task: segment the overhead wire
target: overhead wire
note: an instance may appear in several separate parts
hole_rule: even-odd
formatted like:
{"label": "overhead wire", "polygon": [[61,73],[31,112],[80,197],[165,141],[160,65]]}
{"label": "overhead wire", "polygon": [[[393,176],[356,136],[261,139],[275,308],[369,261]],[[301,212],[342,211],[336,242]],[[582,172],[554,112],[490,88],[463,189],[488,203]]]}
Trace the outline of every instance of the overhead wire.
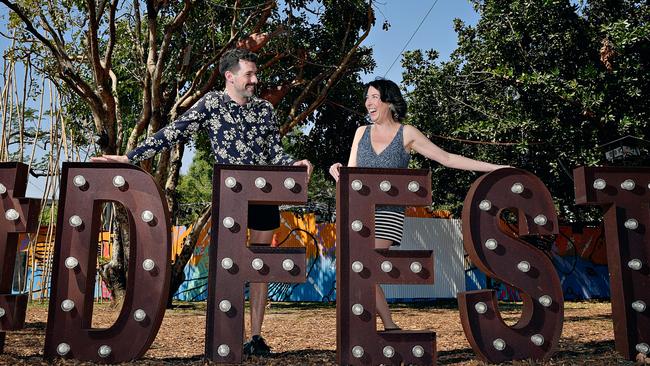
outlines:
{"label": "overhead wire", "polygon": [[436,0],[429,9],[425,15],[420,22],[418,26],[413,33],[409,39],[391,64],[387,71],[385,72],[384,77],[385,77],[392,68],[397,61],[399,59],[406,48],[417,33],[422,25],[433,9],[438,2],[438,0]]}

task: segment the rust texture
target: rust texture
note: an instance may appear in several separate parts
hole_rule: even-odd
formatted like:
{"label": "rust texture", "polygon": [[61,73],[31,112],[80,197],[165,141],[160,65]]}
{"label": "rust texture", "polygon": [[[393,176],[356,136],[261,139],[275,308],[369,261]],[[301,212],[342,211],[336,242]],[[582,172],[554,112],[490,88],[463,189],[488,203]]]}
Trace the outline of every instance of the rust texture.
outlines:
{"label": "rust texture", "polygon": [[610,167],[593,168],[581,167],[574,170],[575,195],[577,204],[586,205],[600,205],[604,211],[604,226],[610,282],[611,298],[616,350],[629,360],[635,360],[637,353],[647,353],[650,342],[650,298],[649,262],[650,258],[650,168]]}
{"label": "rust texture", "polygon": [[[163,194],[151,175],[130,164],[63,163],[57,220],[51,291],[44,353],[46,358],[64,357],[79,360],[106,363],[116,363],[136,359],[142,356],[153,342],[164,316],[169,288],[171,242],[170,233],[169,214]],[[112,326],[105,329],[92,328],[93,300],[97,263],[98,239],[101,228],[101,216],[102,204],[111,201],[121,204],[128,212],[130,247],[126,293],[120,314]]]}
{"label": "rust texture", "polygon": [[[210,360],[221,363],[239,363],[242,359],[244,328],[244,287],[247,282],[276,282],[297,283],[305,281],[305,269],[306,263],[305,248],[277,248],[266,246],[246,245],[247,231],[248,204],[288,204],[307,203],[307,180],[306,167],[222,165],[217,164],[214,168],[213,183],[212,231],[218,235],[211,235],[206,334],[205,357]],[[254,269],[253,264],[259,264],[262,268]]]}
{"label": "rust texture", "polygon": [[[558,224],[555,210],[551,196],[544,184],[531,173],[516,168],[504,168],[484,175],[474,182],[465,198],[462,219],[464,247],[472,262],[488,276],[502,281],[519,289],[523,302],[522,316],[514,326],[509,326],[501,319],[495,292],[491,290],[481,290],[461,293],[458,298],[462,326],[473,349],[481,359],[493,363],[498,363],[519,359],[547,359],[556,351],[563,324],[563,296],[559,278],[552,263],[542,251],[524,241],[525,237],[558,234]],[[518,227],[515,234],[505,231],[500,223],[504,210],[516,214]]]}
{"label": "rust texture", "polygon": [[22,329],[25,321],[27,298],[27,294],[12,294],[12,289],[14,270],[17,252],[19,248],[19,233],[36,233],[38,222],[38,214],[40,210],[40,200],[24,198],[28,179],[28,165],[21,163],[10,163],[2,162],[0,166],[0,215],[0,261],[0,353],[3,353],[6,331]]}
{"label": "rust texture", "polygon": [[[418,250],[375,250],[374,225],[374,205],[429,205],[431,200],[430,172],[423,170],[351,168],[343,167],[340,171],[340,177],[337,187],[337,244],[336,248],[337,268],[337,360],[340,365],[395,365],[408,364],[431,365],[436,363],[435,333],[419,331],[377,331],[375,293],[377,284],[432,284],[434,279],[433,256],[432,251]],[[389,261],[393,268],[386,273],[382,268],[383,261]],[[414,262],[421,263],[421,271],[415,272],[410,269]],[[364,267],[359,273],[353,269],[354,262],[360,262]],[[390,190],[379,189],[384,180],[390,183]],[[410,182],[417,182],[418,188],[414,192],[408,189]],[[357,225],[352,224],[357,220],[361,222],[362,228]],[[354,268],[359,270],[358,263]]]}

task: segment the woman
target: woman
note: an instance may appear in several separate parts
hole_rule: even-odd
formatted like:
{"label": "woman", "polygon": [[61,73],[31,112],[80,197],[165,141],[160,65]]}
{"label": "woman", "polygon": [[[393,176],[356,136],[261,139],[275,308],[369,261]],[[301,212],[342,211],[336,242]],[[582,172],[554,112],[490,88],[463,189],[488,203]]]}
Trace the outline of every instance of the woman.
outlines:
{"label": "woman", "polygon": [[[355,134],[347,167],[392,168],[408,168],[411,150],[448,167],[459,169],[485,172],[505,167],[471,159],[446,152],[434,144],[415,127],[400,123],[405,119],[407,106],[398,87],[394,82],[384,79],[377,79],[367,84],[367,88],[365,106],[373,125],[359,127]],[[400,245],[404,218],[404,206],[377,206],[375,213],[375,247],[385,249],[393,245]],[[382,289],[377,285],[376,298],[377,311],[387,331],[400,329],[393,321]],[[329,171],[333,178],[338,181],[341,163],[336,163],[331,166]]]}

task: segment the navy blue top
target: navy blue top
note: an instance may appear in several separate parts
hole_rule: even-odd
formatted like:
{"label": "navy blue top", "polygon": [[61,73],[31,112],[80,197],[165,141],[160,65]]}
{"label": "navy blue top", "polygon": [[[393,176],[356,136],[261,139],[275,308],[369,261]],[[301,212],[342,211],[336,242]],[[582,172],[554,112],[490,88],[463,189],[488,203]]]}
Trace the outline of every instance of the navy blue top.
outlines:
{"label": "navy blue top", "polygon": [[148,138],[135,149],[126,154],[130,162],[137,162],[151,158],[157,153],[179,142],[188,140],[191,135],[200,130],[207,132],[209,137],[216,162],[222,164],[255,165],[290,165],[295,161],[284,152],[280,142],[279,125],[272,106],[268,101],[255,97],[251,98],[249,102],[243,106],[236,103],[223,91],[213,91],[208,93],[199,100],[187,111],[173,123],[163,128]]}

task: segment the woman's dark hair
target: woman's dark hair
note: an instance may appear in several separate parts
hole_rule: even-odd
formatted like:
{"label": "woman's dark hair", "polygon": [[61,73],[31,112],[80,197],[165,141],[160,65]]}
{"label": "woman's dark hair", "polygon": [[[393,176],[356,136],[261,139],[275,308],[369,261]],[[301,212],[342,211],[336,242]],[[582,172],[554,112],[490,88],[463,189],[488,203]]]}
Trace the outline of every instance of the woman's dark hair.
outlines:
{"label": "woman's dark hair", "polygon": [[226,71],[236,72],[239,68],[239,60],[243,60],[247,61],[256,62],[257,60],[257,55],[249,50],[240,48],[235,48],[225,52],[222,56],[219,61],[219,70],[222,76],[225,75]]}
{"label": "woman's dark hair", "polygon": [[389,103],[391,112],[394,119],[401,122],[405,119],[407,111],[407,105],[397,84],[390,80],[382,78],[378,78],[370,82],[365,85],[366,94],[370,86],[378,90],[380,94],[380,98],[382,102]]}

